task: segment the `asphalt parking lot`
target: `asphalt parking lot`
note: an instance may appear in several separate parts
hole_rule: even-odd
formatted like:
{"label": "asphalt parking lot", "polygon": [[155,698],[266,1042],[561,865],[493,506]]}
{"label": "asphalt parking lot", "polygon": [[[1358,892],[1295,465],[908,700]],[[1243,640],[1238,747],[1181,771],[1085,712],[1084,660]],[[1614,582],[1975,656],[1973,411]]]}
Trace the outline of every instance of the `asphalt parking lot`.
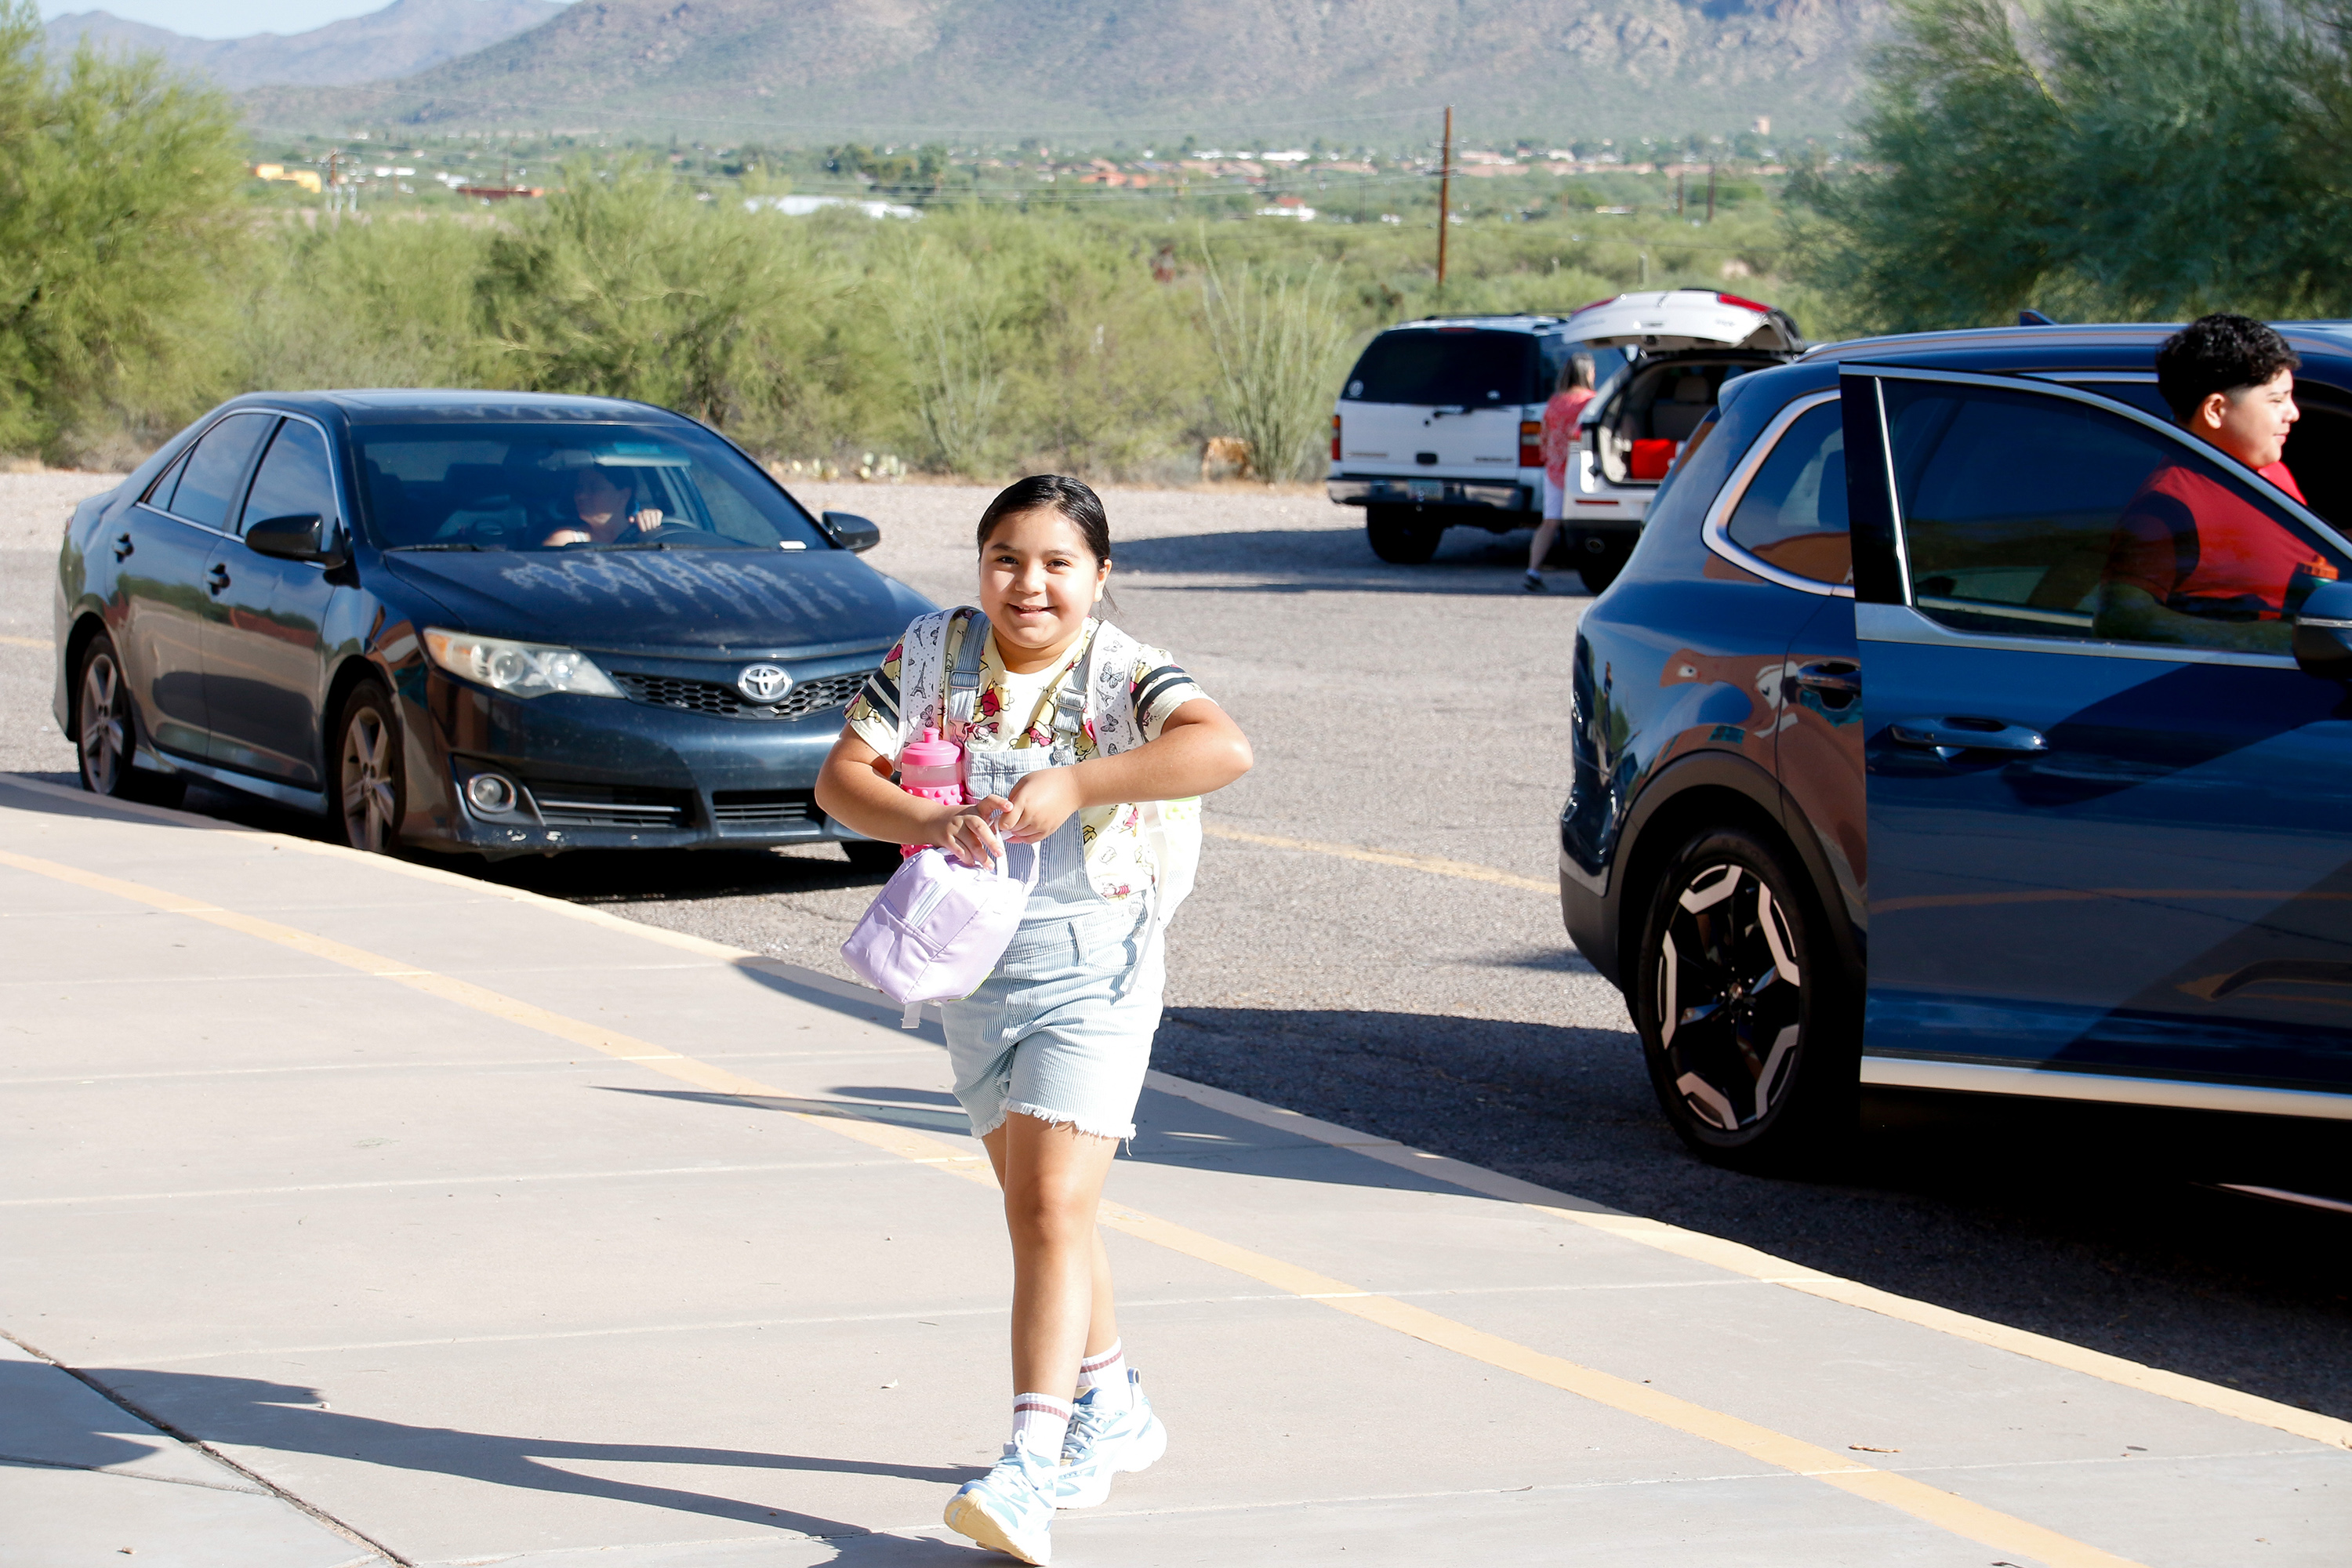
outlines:
{"label": "asphalt parking lot", "polygon": [[[2272,1175],[2263,1154],[2201,1125],[2016,1115],[1887,1100],[1854,1157],[1822,1179],[1767,1181],[1714,1171],[1687,1157],[1656,1115],[1620,999],[1565,946],[1553,892],[1552,819],[1565,776],[1566,660],[1581,600],[1565,574],[1540,598],[1517,587],[1525,537],[1454,536],[1429,567],[1382,566],[1363,548],[1356,517],[1311,495],[1214,491],[1110,493],[1120,623],[1172,648],[1254,737],[1258,771],[1211,804],[1213,827],[1309,848],[1215,837],[1171,945],[1170,1013],[1156,1059],[1164,1070],[1766,1251],[1908,1297],[2342,1417],[2352,1411],[2352,1215],[2287,1207],[2217,1190]],[[600,857],[473,868],[493,879],[837,974],[835,946],[875,886],[829,851],[759,856]],[[104,480],[45,474],[0,480],[0,767],[63,783],[72,760],[47,711],[51,541],[71,496]],[[811,488],[805,500],[867,512],[884,530],[874,562],[943,603],[960,597],[982,490],[911,486]],[[296,831],[300,820],[205,789],[191,808]],[[1420,866],[1353,858],[1354,849],[1419,858]]]}

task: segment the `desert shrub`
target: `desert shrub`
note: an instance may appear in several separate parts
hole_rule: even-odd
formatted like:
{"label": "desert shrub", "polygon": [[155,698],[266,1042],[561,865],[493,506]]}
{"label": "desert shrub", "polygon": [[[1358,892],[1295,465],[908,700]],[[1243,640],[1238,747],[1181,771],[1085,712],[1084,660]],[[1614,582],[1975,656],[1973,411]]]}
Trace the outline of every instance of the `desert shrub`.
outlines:
{"label": "desert shrub", "polygon": [[1249,445],[1252,472],[1271,482],[1300,477],[1311,467],[1314,447],[1327,426],[1332,387],[1342,367],[1338,357],[1349,334],[1339,308],[1337,278],[1319,265],[1297,277],[1268,276],[1246,265],[1221,270],[1213,259],[1204,262],[1202,314],[1218,369],[1217,406],[1226,426]]}
{"label": "desert shrub", "polygon": [[2352,102],[2352,6],[2339,0],[2065,0],[2021,13],[1993,0],[1902,0],[1895,36],[1877,56],[1863,120],[1868,164],[1838,178],[1818,169],[1798,182],[1793,240],[1805,281],[1842,306],[1852,328],[1903,330],[1998,321],[2027,305],[2066,319],[2167,319],[2223,307],[2272,314],[2344,313],[2352,296],[2340,259],[2352,218],[2352,194],[2343,179]]}
{"label": "desert shrub", "polygon": [[201,409],[219,383],[222,298],[215,283],[246,237],[236,196],[242,162],[239,132],[226,98],[167,75],[154,58],[125,58],[80,48],[61,70],[44,59],[41,25],[31,0],[0,0],[0,448],[72,461],[126,432],[135,438]]}

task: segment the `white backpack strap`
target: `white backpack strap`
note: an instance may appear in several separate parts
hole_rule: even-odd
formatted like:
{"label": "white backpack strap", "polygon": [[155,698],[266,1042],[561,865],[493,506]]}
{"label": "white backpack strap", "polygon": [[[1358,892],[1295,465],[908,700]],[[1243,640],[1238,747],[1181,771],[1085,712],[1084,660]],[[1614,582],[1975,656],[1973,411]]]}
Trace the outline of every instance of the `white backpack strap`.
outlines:
{"label": "white backpack strap", "polygon": [[944,643],[952,611],[937,611],[916,619],[902,636],[897,739],[900,750],[926,728],[940,725],[938,715],[942,698]]}

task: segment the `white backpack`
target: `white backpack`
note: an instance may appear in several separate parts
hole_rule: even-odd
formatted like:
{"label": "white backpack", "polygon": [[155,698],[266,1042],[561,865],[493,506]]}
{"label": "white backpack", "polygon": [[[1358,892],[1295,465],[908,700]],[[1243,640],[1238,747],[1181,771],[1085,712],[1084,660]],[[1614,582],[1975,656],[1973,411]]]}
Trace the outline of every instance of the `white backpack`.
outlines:
{"label": "white backpack", "polygon": [[[969,613],[964,648],[982,648],[989,630],[988,619],[977,607],[963,606],[929,615],[910,625],[904,637],[899,675],[903,737],[929,724],[961,743],[977,715],[977,658],[958,661],[971,664],[971,673],[949,669],[946,648],[950,626],[957,615]],[[1098,621],[1079,682],[1081,696],[1066,689],[1055,706],[1055,728],[1066,740],[1090,722],[1100,754],[1116,755],[1145,744],[1140,719],[1133,708],[1132,672],[1142,645],[1108,621]],[[1194,798],[1139,804],[1141,833],[1154,864],[1153,926],[1162,929],[1194,885],[1202,842],[1201,800]]]}

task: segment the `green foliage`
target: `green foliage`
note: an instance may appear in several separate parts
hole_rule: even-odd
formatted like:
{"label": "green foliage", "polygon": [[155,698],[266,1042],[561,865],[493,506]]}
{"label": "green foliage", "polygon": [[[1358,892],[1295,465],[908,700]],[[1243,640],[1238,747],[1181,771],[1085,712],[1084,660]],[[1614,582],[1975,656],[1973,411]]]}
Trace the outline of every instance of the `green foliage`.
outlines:
{"label": "green foliage", "polygon": [[70,459],[104,442],[120,424],[194,412],[218,370],[213,279],[239,236],[236,190],[242,173],[239,134],[226,99],[163,75],[157,60],[105,58],[84,47],[60,74],[45,62],[38,14],[29,0],[0,2],[0,447]]}
{"label": "green foliage", "polygon": [[2317,0],[2050,0],[2018,26],[2000,0],[1903,0],[1895,38],[1879,55],[1862,126],[1873,170],[1832,178],[1816,168],[1792,184],[1800,275],[1848,307],[1844,328],[1901,331],[2002,321],[2027,305],[2065,319],[2167,319],[2225,308],[2272,315],[2340,314],[2352,308],[2352,279],[2340,261],[2352,230],[2352,175],[2345,159],[2352,126],[2351,4]]}
{"label": "green foliage", "polygon": [[1324,429],[1329,390],[1344,368],[1338,357],[1348,335],[1336,306],[1336,280],[1318,266],[1298,279],[1254,277],[1247,265],[1224,273],[1204,254],[1203,310],[1219,372],[1216,403],[1226,425],[1249,446],[1251,471],[1269,482],[1301,477],[1312,465],[1316,441]]}

